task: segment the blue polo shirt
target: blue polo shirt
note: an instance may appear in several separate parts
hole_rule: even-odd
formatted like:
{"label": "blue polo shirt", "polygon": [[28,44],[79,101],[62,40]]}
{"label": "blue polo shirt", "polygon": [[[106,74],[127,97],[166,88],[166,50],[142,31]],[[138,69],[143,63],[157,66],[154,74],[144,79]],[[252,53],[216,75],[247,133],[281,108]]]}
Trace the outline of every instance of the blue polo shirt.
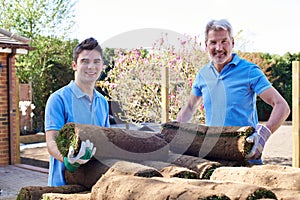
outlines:
{"label": "blue polo shirt", "polygon": [[259,67],[253,63],[240,58],[237,54],[233,54],[233,60],[225,66],[220,73],[215,68],[211,62],[201,68],[198,73],[192,87],[193,94],[197,96],[202,96],[206,115],[206,125],[211,126],[251,126],[255,127],[258,122],[256,103],[256,95],[271,87],[271,85],[267,78]]}
{"label": "blue polo shirt", "polygon": [[[60,130],[65,124],[69,122],[73,122],[83,124],[89,124],[101,126],[108,127],[110,126],[109,121],[109,108],[107,100],[98,91],[94,90],[94,94],[93,101],[90,101],[89,96],[82,92],[76,85],[73,80],[70,83],[62,88],[51,94],[47,102],[45,110],[45,131],[54,130]],[[54,157],[50,156],[49,170],[48,183],[49,186],[59,186],[66,185],[65,176],[64,178],[65,168],[64,163],[57,160]]]}

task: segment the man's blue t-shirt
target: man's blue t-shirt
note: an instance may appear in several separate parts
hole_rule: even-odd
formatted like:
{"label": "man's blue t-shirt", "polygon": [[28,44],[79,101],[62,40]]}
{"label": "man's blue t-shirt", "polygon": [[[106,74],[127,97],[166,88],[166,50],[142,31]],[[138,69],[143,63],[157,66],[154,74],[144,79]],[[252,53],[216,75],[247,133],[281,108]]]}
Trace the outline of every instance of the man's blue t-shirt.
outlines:
{"label": "man's blue t-shirt", "polygon": [[[54,130],[60,130],[65,124],[69,122],[73,122],[83,124],[89,124],[101,126],[108,127],[110,126],[109,121],[109,108],[107,100],[98,91],[94,90],[94,94],[93,101],[90,100],[89,96],[82,92],[76,85],[73,80],[69,84],[50,95],[46,105],[45,114],[45,131]],[[49,174],[48,181],[48,186],[59,186],[66,185],[65,176],[64,178],[65,168],[64,163],[57,160],[54,157],[50,156]]]}
{"label": "man's blue t-shirt", "polygon": [[259,67],[253,63],[240,58],[237,54],[233,54],[233,60],[225,66],[220,73],[215,68],[211,62],[201,68],[198,73],[192,87],[192,91],[194,95],[203,97],[203,100],[206,117],[206,125],[211,126],[250,126],[255,127],[258,122],[256,103],[256,95],[271,87],[271,85],[267,78]]}

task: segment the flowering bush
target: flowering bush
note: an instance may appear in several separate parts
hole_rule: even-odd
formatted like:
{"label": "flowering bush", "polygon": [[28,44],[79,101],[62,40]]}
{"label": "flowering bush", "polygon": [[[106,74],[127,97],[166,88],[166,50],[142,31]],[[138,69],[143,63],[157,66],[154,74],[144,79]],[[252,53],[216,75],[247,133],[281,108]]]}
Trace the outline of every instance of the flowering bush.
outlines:
{"label": "flowering bush", "polygon": [[[117,50],[115,52],[114,65],[108,73],[106,78],[102,81],[97,82],[97,86],[107,91],[111,100],[119,102],[122,110],[123,114],[118,113],[120,118],[130,123],[152,122],[161,123],[162,103],[162,69],[166,67],[169,71],[169,93],[168,97],[169,103],[169,120],[175,120],[180,108],[185,104],[190,93],[192,84],[197,72],[204,63],[208,62],[208,58],[198,42],[196,37],[185,36],[186,40],[178,39],[181,47],[175,47],[167,42],[167,33],[153,45],[152,49]],[[203,106],[201,106],[192,120],[194,122],[203,122],[204,118]]]}

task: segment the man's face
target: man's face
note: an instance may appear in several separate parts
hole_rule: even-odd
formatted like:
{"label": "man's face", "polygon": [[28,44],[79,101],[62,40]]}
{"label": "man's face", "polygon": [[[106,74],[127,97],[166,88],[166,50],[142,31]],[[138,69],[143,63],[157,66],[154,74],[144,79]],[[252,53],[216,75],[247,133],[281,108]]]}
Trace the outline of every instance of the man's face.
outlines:
{"label": "man's face", "polygon": [[205,44],[206,46],[206,50],[211,58],[216,68],[220,70],[228,63],[231,61],[232,57],[232,50],[234,46],[234,39],[230,37],[229,32],[225,30],[221,30],[215,31],[212,30],[208,32],[208,35],[207,40]]}
{"label": "man's face", "polygon": [[99,52],[95,50],[83,50],[79,55],[77,61],[77,65],[73,60],[72,67],[73,65],[73,70],[76,71],[77,75],[76,75],[78,79],[83,82],[95,82],[98,78],[103,68],[103,62],[101,56]]}

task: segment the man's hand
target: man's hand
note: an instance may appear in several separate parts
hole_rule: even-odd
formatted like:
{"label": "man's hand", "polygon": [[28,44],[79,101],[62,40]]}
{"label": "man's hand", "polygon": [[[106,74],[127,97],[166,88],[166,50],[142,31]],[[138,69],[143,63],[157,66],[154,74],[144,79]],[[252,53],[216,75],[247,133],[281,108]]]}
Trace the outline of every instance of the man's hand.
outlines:
{"label": "man's hand", "polygon": [[70,146],[69,149],[68,156],[66,157],[64,157],[64,164],[68,171],[73,172],[82,164],[84,164],[90,160],[94,155],[96,151],[96,147],[92,147],[95,145],[88,140],[81,142],[81,147],[78,154],[74,158],[74,150],[73,146]]}
{"label": "man's hand", "polygon": [[245,156],[247,160],[248,159],[258,159],[261,157],[265,144],[272,133],[271,132],[267,127],[261,124],[257,124],[256,127],[255,131],[253,134],[246,138],[246,141],[249,143],[254,143],[254,144],[250,152]]}

